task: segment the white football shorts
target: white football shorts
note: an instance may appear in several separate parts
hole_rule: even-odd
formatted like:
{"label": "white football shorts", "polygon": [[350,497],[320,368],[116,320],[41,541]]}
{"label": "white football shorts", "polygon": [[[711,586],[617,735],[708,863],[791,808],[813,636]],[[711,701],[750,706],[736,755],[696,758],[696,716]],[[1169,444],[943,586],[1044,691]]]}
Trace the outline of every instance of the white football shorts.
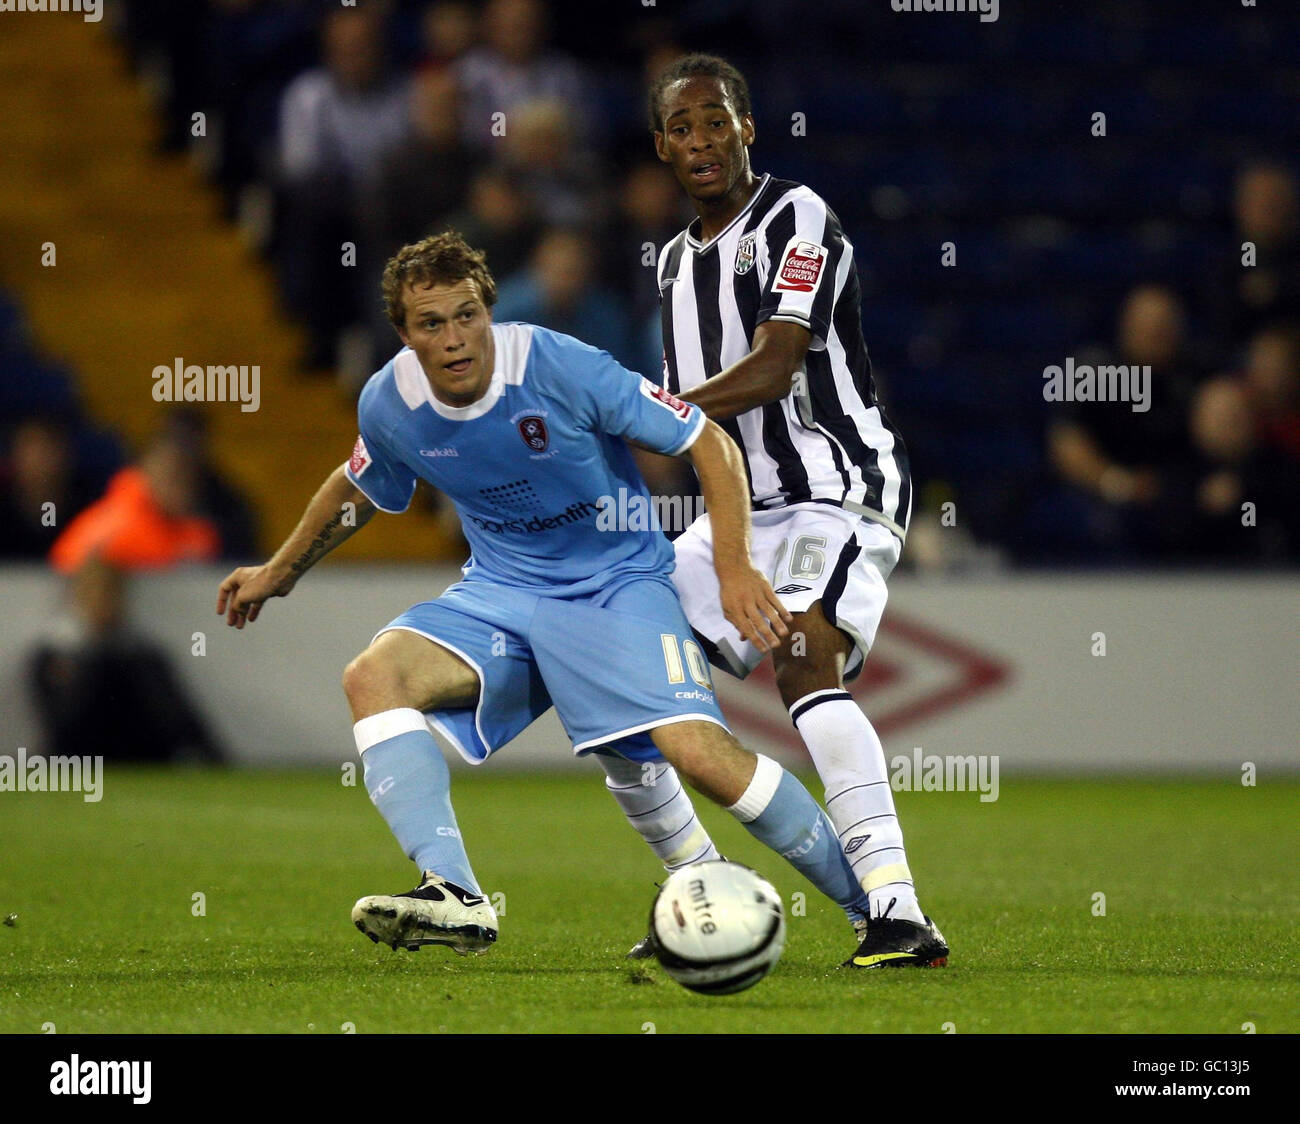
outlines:
{"label": "white football shorts", "polygon": [[[855,647],[846,664],[845,679],[858,675],[873,643],[887,600],[887,580],[899,560],[902,543],[887,527],[836,507],[812,502],[752,513],[752,561],[769,579],[780,600],[792,614],[804,611],[820,600],[827,619],[851,638]],[[676,567],[672,577],[692,629],[706,642],[712,662],[741,679],[747,676],[766,655],[741,637],[722,612],[718,579],[714,568],[711,518],[706,514],[694,521],[675,542]]]}

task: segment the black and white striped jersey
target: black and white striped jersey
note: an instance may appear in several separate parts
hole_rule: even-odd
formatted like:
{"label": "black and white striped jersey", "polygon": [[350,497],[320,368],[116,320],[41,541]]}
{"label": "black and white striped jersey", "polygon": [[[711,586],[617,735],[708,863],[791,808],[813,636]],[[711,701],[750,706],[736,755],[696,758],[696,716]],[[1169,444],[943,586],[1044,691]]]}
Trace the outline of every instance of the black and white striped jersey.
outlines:
{"label": "black and white striped jersey", "polygon": [[813,190],[795,182],[764,176],[751,202],[714,240],[700,242],[698,219],[662,249],[658,263],[666,387],[683,394],[749,354],[757,325],[769,320],[787,320],[806,326],[813,336],[804,365],[786,399],[755,408],[722,424],[743,451],[755,509],[771,509],[809,501],[836,505],[884,524],[903,538],[913,505],[905,444],[877,402],[860,317],[860,289],[852,248],[835,214]]}

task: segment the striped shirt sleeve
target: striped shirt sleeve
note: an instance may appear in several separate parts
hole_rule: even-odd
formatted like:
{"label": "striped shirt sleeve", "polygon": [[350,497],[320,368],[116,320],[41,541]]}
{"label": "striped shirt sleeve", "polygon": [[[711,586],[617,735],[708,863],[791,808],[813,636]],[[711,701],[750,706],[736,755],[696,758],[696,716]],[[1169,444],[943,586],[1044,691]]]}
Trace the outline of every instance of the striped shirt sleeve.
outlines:
{"label": "striped shirt sleeve", "polygon": [[771,320],[794,322],[806,327],[813,336],[810,349],[823,350],[830,332],[838,264],[846,248],[838,220],[818,196],[808,190],[792,199],[766,224],[766,277],[755,325]]}

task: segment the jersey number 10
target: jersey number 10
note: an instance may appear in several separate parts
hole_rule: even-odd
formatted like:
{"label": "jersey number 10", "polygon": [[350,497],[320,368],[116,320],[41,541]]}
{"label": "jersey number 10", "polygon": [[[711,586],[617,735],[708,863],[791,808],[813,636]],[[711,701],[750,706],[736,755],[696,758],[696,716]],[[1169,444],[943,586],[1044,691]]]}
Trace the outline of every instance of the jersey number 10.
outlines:
{"label": "jersey number 10", "polygon": [[679,644],[678,638],[672,634],[661,634],[661,638],[667,671],[669,684],[680,684],[685,682],[687,669],[696,684],[711,691],[712,687],[707,662],[697,643],[689,639]]}

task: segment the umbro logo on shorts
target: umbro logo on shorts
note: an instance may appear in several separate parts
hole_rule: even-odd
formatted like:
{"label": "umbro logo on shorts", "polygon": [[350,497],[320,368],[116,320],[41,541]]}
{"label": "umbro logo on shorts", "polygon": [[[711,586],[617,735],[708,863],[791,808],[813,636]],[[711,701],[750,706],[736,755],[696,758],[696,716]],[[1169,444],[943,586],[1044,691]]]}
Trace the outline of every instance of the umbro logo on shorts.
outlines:
{"label": "umbro logo on shorts", "polygon": [[773,591],[779,595],[791,595],[797,593],[808,591],[811,587],[795,584],[789,584]]}

